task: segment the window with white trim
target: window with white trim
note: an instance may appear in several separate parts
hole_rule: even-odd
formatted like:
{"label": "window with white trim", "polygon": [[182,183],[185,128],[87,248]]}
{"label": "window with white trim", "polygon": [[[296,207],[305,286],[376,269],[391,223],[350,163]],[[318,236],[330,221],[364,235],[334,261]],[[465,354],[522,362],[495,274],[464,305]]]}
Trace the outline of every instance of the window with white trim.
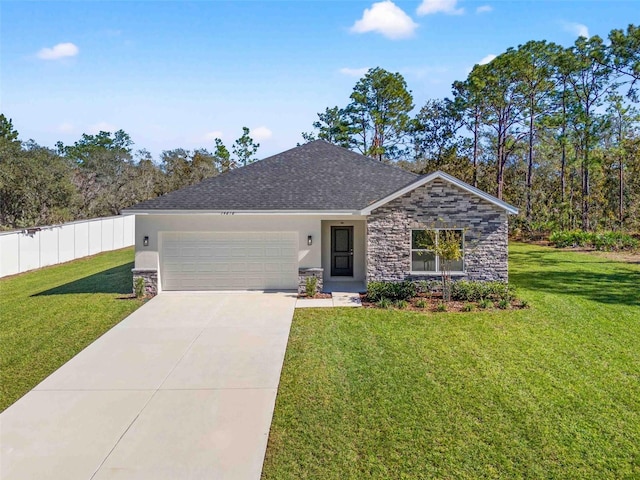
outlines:
{"label": "window with white trim", "polygon": [[438,273],[442,271],[441,259],[434,250],[440,238],[444,238],[445,235],[452,235],[459,241],[462,254],[462,259],[450,262],[450,272],[464,272],[464,231],[461,229],[430,229],[428,230],[411,230],[411,271],[420,273],[425,272],[434,273]]}

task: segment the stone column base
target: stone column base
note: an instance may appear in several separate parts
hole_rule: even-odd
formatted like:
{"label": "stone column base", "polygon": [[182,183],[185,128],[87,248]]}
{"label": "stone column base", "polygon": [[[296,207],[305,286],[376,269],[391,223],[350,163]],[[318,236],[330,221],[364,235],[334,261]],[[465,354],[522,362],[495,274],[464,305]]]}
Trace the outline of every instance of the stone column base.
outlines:
{"label": "stone column base", "polygon": [[299,278],[298,293],[306,293],[306,282],[307,278],[313,277],[317,278],[317,291],[322,293],[323,285],[323,268],[313,267],[315,268],[299,268]]}
{"label": "stone column base", "polygon": [[158,291],[158,275],[156,269],[132,269],[133,277],[133,291],[135,295],[135,288],[136,282],[138,278],[142,278],[144,281],[145,291],[145,295],[151,297],[157,295]]}

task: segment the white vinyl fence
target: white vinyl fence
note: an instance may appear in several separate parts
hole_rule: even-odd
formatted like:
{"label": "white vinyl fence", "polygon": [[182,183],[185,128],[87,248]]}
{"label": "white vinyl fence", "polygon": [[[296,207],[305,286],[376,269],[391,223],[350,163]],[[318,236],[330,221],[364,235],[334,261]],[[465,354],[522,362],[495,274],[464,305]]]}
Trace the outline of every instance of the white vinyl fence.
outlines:
{"label": "white vinyl fence", "polygon": [[46,266],[61,263],[106,251],[118,249],[133,245],[135,241],[135,215],[107,217],[68,223],[60,225],[39,227],[16,231],[0,233],[0,277],[11,275]]}

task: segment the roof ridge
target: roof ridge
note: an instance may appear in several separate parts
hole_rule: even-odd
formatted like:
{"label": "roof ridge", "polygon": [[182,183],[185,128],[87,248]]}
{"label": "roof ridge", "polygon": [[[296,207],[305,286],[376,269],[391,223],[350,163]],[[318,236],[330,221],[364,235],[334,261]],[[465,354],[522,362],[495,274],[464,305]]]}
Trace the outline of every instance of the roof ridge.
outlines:
{"label": "roof ridge", "polygon": [[418,177],[421,176],[417,174],[408,170],[406,170],[396,165],[387,163],[373,158],[340,145],[335,144],[324,139],[317,139],[302,145],[303,146],[318,142],[320,142],[345,151],[353,155],[360,157],[360,159],[365,160],[373,164],[382,166],[387,167],[391,169],[398,170]]}

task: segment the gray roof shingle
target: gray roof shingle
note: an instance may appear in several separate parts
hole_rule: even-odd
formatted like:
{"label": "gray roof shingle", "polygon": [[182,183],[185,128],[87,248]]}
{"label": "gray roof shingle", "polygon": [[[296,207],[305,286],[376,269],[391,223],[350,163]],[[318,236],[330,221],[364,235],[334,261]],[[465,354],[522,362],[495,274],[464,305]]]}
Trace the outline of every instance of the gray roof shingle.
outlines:
{"label": "gray roof shingle", "polygon": [[207,179],[199,183],[135,205],[126,210],[272,210],[359,210],[416,181],[420,177],[397,167],[385,164],[322,140],[316,140],[224,174]]}

